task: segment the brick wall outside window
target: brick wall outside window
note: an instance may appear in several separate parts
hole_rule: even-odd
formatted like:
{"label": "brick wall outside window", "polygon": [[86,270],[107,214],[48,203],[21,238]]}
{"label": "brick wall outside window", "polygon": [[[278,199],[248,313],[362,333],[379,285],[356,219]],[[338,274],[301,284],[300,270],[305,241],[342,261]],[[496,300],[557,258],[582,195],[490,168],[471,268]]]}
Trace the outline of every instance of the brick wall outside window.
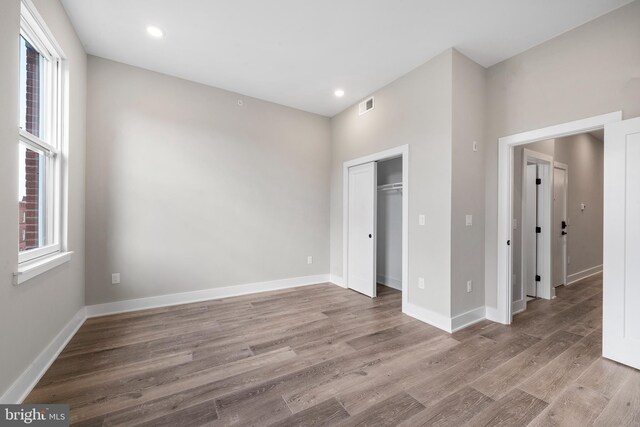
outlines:
{"label": "brick wall outside window", "polygon": [[[20,251],[39,247],[39,218],[40,156],[37,152],[27,149],[25,159],[26,183],[26,195],[20,203]],[[27,43],[26,56],[26,131],[36,136],[40,136],[40,54]],[[23,230],[26,230],[24,241],[23,239]],[[26,222],[22,222],[26,216]]]}

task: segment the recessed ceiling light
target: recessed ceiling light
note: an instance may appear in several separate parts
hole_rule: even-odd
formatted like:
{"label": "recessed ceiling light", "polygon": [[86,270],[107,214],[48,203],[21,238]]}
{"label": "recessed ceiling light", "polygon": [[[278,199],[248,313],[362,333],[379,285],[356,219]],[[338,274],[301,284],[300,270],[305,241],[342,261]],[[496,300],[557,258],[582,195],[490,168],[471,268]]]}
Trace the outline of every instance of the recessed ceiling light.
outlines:
{"label": "recessed ceiling light", "polygon": [[336,89],[338,90],[335,90],[334,95],[337,97],[343,97],[345,93],[344,90],[340,89]]}
{"label": "recessed ceiling light", "polygon": [[153,37],[157,38],[161,38],[164,36],[164,32],[159,28],[155,26],[148,26],[147,29],[147,33]]}

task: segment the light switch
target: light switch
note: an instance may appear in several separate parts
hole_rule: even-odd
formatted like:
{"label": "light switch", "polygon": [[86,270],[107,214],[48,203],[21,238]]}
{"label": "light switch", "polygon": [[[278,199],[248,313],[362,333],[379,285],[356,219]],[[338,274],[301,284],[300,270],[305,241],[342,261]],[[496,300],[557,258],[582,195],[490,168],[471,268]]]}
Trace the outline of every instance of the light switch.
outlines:
{"label": "light switch", "polygon": [[424,226],[426,223],[426,218],[424,214],[420,214],[419,217],[419,224],[420,226]]}
{"label": "light switch", "polygon": [[312,256],[308,256],[307,261],[308,264],[312,264],[313,262],[313,258]]}
{"label": "light switch", "polygon": [[121,283],[120,274],[121,273],[113,273],[112,276],[112,284],[119,284]]}
{"label": "light switch", "polygon": [[466,226],[472,226],[473,222],[473,220],[472,215],[466,215]]}
{"label": "light switch", "polygon": [[473,141],[472,148],[473,146],[473,151],[476,152],[478,151],[478,145],[477,141]]}

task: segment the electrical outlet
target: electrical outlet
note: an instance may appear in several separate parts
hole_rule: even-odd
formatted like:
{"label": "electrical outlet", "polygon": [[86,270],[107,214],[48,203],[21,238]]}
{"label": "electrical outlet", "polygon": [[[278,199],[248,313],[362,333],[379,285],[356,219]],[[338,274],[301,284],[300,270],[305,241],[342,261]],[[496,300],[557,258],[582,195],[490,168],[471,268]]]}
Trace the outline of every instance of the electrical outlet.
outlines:
{"label": "electrical outlet", "polygon": [[473,282],[472,280],[468,280],[467,283],[467,293],[469,293],[473,291]]}
{"label": "electrical outlet", "polygon": [[308,256],[307,258],[307,262],[308,264],[312,264],[313,262],[313,258],[312,256]]}
{"label": "electrical outlet", "polygon": [[467,214],[465,220],[466,218],[466,226],[472,226],[473,224],[473,216],[469,214]]}
{"label": "electrical outlet", "polygon": [[567,264],[571,264],[571,260],[570,256],[567,256]]}
{"label": "electrical outlet", "polygon": [[420,289],[424,289],[425,287],[425,282],[424,278],[421,278],[421,276],[418,280],[418,286]]}
{"label": "electrical outlet", "polygon": [[112,284],[120,284],[121,282],[120,273],[113,273],[112,276]]}

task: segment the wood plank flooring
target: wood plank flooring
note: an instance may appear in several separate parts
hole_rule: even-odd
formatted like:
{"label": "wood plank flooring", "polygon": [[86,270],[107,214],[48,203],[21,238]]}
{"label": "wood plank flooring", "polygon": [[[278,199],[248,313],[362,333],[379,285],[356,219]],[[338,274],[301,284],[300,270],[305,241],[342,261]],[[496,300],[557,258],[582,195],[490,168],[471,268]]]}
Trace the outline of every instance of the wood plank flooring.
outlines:
{"label": "wood plank flooring", "polygon": [[640,372],[601,358],[602,280],[598,275],[557,291],[558,299],[530,301],[528,310],[516,316],[511,327],[484,321],[451,335],[401,314],[401,293],[381,286],[374,301],[360,294],[327,284],[88,319],[25,401],[29,403],[69,403],[72,424],[80,426],[301,426],[525,426],[640,426]]}

